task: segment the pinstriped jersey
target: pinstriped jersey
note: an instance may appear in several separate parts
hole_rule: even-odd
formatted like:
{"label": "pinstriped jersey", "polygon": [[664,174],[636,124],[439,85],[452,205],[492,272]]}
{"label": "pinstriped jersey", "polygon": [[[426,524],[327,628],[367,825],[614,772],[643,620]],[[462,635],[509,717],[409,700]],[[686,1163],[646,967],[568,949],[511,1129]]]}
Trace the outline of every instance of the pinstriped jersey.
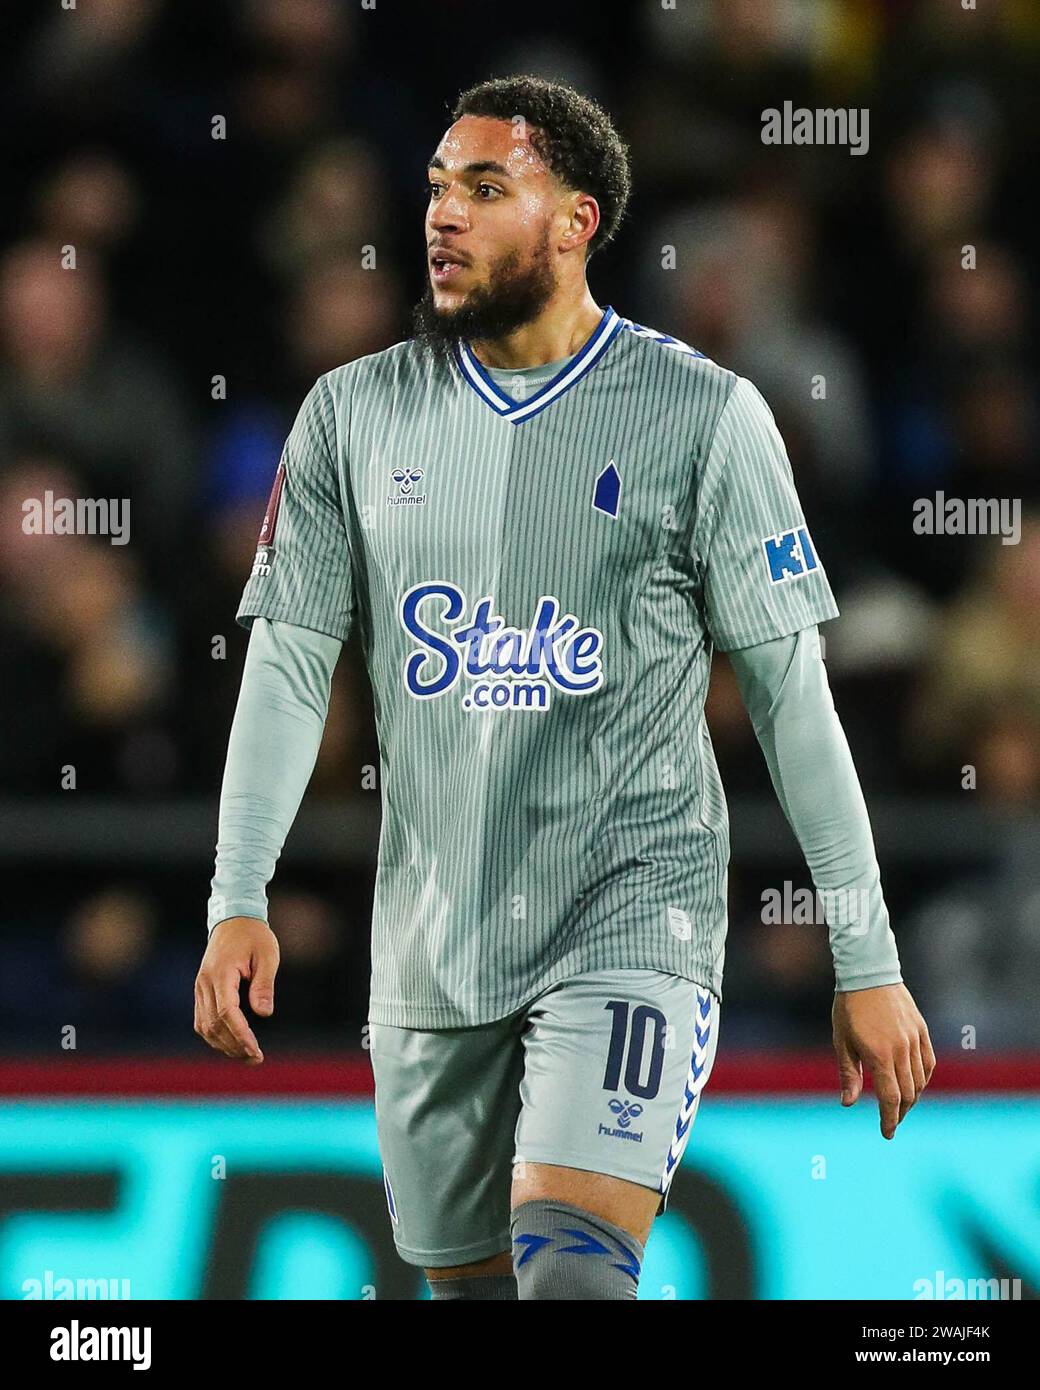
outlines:
{"label": "pinstriped jersey", "polygon": [[382,811],[372,930],[371,1019],[389,1025],[432,1028],[472,1025],[502,1017],[566,976],[602,968],[649,968],[675,973],[721,994],[726,926],[727,811],[703,711],[713,653],[762,643],[837,615],[838,610],[798,499],[785,449],[768,408],[753,385],[674,339],[634,323],[608,307],[588,343],[535,390],[510,391],[460,342],[452,358],[436,357],[413,339],[330,371],[311,388],[288,438],[238,619],[265,616],[344,638],[356,622],[372,687],[380,756]]}

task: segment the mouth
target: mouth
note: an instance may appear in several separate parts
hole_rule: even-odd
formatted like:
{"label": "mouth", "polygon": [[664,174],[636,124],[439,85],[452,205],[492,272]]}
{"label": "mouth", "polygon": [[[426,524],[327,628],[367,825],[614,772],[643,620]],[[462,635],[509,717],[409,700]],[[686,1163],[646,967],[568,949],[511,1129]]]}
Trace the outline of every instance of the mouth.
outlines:
{"label": "mouth", "polygon": [[431,279],[435,285],[443,286],[450,284],[462,274],[468,267],[458,253],[442,249],[434,249],[429,252],[429,262]]}

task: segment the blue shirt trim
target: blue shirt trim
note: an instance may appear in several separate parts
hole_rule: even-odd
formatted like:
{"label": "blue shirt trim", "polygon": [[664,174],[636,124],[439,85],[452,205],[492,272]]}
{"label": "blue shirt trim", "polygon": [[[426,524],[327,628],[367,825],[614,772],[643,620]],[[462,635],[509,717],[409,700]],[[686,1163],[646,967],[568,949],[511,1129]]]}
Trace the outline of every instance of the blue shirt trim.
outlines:
{"label": "blue shirt trim", "polygon": [[626,324],[608,304],[596,329],[582,348],[553,378],[531,396],[521,401],[514,400],[492,379],[463,340],[455,345],[455,360],[464,378],[483,400],[503,418],[515,424],[540,413],[579,381],[599,361],[606,349]]}

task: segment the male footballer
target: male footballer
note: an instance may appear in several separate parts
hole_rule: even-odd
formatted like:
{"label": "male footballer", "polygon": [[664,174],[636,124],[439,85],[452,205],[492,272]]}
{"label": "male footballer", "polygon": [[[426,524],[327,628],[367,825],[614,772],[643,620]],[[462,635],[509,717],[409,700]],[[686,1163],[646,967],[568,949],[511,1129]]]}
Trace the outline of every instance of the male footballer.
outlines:
{"label": "male footballer", "polygon": [[356,621],[374,694],[383,806],[373,917],[370,1025],[378,1133],[393,1237],[403,1260],[425,1269],[433,1299],[634,1299],[652,1219],[664,1206],[718,1048],[726,925],[727,811],[703,711],[713,649],[728,653],[777,792],[826,909],[837,984],[832,1018],[843,1105],[856,1102],[868,1067],[888,1140],[926,1086],[935,1064],[926,1026],[903,982],[861,790],[828,687],[816,624],[838,614],[771,412],[754,386],[686,345],[596,303],[585,280],[588,257],[613,238],[629,197],[628,153],[603,110],[571,89],[529,76],[486,82],[462,94],[428,168],[427,282],[411,339],[323,374],[308,393],[284,448],[238,617],[251,633],[223,782],[207,946],[196,984],[196,1032],[225,1054],[258,1063],[263,1053],[239,1005],[242,980],[254,1015],[270,1016],[279,949],[267,920],[266,888],[315,764],[340,647]]}

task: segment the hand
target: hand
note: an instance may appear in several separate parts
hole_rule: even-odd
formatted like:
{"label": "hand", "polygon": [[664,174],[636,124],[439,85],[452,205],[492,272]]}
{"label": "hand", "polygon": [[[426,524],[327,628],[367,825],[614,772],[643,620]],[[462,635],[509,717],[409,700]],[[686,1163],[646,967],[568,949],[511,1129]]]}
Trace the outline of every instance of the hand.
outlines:
{"label": "hand", "polygon": [[934,1070],[935,1060],[926,1024],[906,987],[901,983],[854,991],[836,993],[832,1013],[833,1040],[839,1066],[842,1106],[854,1105],[863,1090],[863,1062],[871,1071],[879,1106],[881,1131],[885,1139],[892,1139],[899,1124],[927,1086]]}
{"label": "hand", "polygon": [[248,998],[252,1012],[268,1018],[274,1009],[274,983],[280,956],[277,939],[266,923],[256,919],[239,917],[224,920],[212,931],[195,984],[195,1032],[211,1046],[231,1057],[244,1059],[252,1066],[263,1062],[263,1053],[240,1007],[239,987],[242,980],[251,980]]}

